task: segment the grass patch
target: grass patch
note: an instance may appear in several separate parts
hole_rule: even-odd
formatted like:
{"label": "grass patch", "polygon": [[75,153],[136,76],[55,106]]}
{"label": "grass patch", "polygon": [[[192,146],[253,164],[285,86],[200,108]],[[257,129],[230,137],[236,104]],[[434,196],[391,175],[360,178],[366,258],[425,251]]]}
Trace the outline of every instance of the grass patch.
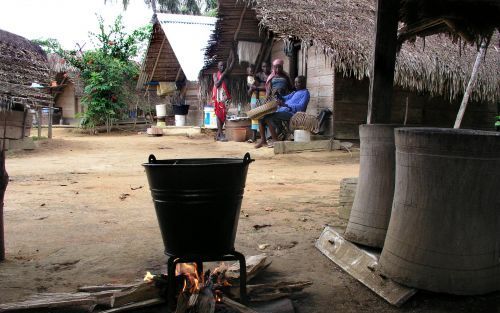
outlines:
{"label": "grass patch", "polygon": [[37,137],[39,136],[33,136],[30,138],[34,141],[44,140],[48,139],[47,137],[43,136]]}

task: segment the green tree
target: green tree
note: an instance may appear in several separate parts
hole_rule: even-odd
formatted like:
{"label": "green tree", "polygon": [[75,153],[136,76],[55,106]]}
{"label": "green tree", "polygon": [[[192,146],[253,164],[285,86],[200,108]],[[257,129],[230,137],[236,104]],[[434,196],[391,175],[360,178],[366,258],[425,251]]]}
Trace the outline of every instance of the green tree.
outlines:
{"label": "green tree", "polygon": [[82,127],[93,129],[97,126],[104,125],[109,133],[114,122],[121,117],[122,112],[128,107],[127,102],[130,84],[137,76],[139,72],[138,64],[130,59],[137,56],[144,41],[150,36],[152,26],[147,26],[134,31],[130,35],[125,32],[121,16],[117,17],[113,24],[106,27],[102,18],[98,16],[99,29],[98,33],[90,33],[90,39],[94,46],[93,50],[86,51],[82,53],[74,50],[70,51],[62,49],[58,42],[50,39],[38,41],[46,51],[57,52],[72,65],[80,70],[80,75],[84,85],[84,95],[81,102],[86,106],[82,118]]}
{"label": "green tree", "polygon": [[38,38],[40,39],[35,39],[31,40],[32,42],[41,46],[44,51],[49,54],[49,53],[53,53],[60,54],[62,49],[62,48],[58,40],[53,38]]}

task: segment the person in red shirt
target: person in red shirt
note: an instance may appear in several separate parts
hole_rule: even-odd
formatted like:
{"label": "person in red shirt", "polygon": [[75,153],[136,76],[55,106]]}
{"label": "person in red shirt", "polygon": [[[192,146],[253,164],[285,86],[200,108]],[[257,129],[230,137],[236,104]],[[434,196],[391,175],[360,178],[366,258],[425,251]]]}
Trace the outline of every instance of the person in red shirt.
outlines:
{"label": "person in red shirt", "polygon": [[232,68],[234,64],[234,53],[232,49],[228,58],[229,66],[226,66],[226,62],[222,61],[218,62],[218,72],[213,74],[213,80],[214,84],[212,92],[212,99],[214,103],[214,110],[217,117],[217,131],[216,135],[215,140],[220,141],[227,141],[227,140],[223,132],[223,127],[226,120],[227,112],[227,107],[231,100],[231,96],[229,90],[229,86],[228,75]]}

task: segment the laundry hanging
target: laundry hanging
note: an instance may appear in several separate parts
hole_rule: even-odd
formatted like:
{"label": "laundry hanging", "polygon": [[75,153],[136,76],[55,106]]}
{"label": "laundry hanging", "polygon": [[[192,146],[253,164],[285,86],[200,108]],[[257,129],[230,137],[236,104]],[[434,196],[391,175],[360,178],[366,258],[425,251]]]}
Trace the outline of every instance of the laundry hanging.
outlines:
{"label": "laundry hanging", "polygon": [[261,42],[240,41],[239,40],[237,50],[238,56],[240,63],[243,62],[247,62],[250,64],[255,64],[257,58],[261,47]]}

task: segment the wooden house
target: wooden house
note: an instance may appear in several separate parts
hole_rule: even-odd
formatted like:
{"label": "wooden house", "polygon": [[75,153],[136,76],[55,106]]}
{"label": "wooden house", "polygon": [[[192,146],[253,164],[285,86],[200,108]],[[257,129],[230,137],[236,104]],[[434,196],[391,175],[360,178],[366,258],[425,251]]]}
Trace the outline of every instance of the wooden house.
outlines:
{"label": "wooden house", "polygon": [[[207,52],[208,64],[203,69],[205,92],[210,93],[210,73],[215,71],[216,62],[227,58],[230,45],[235,39],[234,32],[239,29],[244,31],[246,40],[259,42],[263,44],[258,61],[280,58],[285,59],[285,68],[292,76],[303,75],[307,76],[307,87],[312,94],[307,113],[316,114],[324,108],[330,108],[333,113],[328,133],[339,139],[358,139],[358,125],[366,122],[368,103],[370,68],[374,45],[373,38],[375,23],[375,1],[336,1],[320,0],[302,1],[298,0],[286,1],[259,0],[250,2],[219,0],[218,21]],[[396,60],[394,102],[391,113],[391,122],[442,127],[452,127],[477,54],[476,46],[461,44],[444,35],[433,35],[402,44]],[[480,71],[475,90],[470,97],[472,101],[465,115],[462,126],[466,128],[483,129],[493,129],[497,107],[500,102],[500,54],[497,46],[487,50],[485,62]],[[239,80],[235,79],[232,88],[236,94],[240,88]],[[492,41],[497,45],[500,39],[500,35],[496,32]],[[231,77],[245,74],[241,71],[236,70]]]}
{"label": "wooden house", "polygon": [[58,109],[56,113],[60,121],[53,121],[56,123],[67,125],[78,125],[80,121],[79,113],[83,113],[83,106],[81,102],[81,98],[83,95],[83,83],[81,80],[79,70],[72,66],[57,54],[48,54],[48,60],[51,77],[51,85],[49,90],[54,96],[54,107]]}
{"label": "wooden house", "polygon": [[[153,18],[153,28],[146,55],[142,65],[137,85],[137,89],[143,92],[151,105],[167,103],[167,115],[172,115],[171,104],[186,104],[190,106],[187,118],[187,125],[201,125],[203,113],[203,102],[200,97],[198,75],[204,63],[204,51],[215,24],[215,18],[202,16],[182,15],[158,13]],[[158,89],[161,83],[172,84],[179,89],[181,96],[173,98],[158,95]]]}
{"label": "wooden house", "polygon": [[47,57],[43,50],[37,45],[22,37],[6,31],[0,30],[0,97],[2,104],[0,111],[0,124],[5,126],[0,127],[0,138],[4,138],[10,142],[8,148],[13,146],[13,141],[22,139],[30,135],[30,131],[32,122],[32,117],[30,110],[42,106],[51,106],[53,101],[52,96],[48,94],[43,85],[49,82],[49,71],[47,61]]}

